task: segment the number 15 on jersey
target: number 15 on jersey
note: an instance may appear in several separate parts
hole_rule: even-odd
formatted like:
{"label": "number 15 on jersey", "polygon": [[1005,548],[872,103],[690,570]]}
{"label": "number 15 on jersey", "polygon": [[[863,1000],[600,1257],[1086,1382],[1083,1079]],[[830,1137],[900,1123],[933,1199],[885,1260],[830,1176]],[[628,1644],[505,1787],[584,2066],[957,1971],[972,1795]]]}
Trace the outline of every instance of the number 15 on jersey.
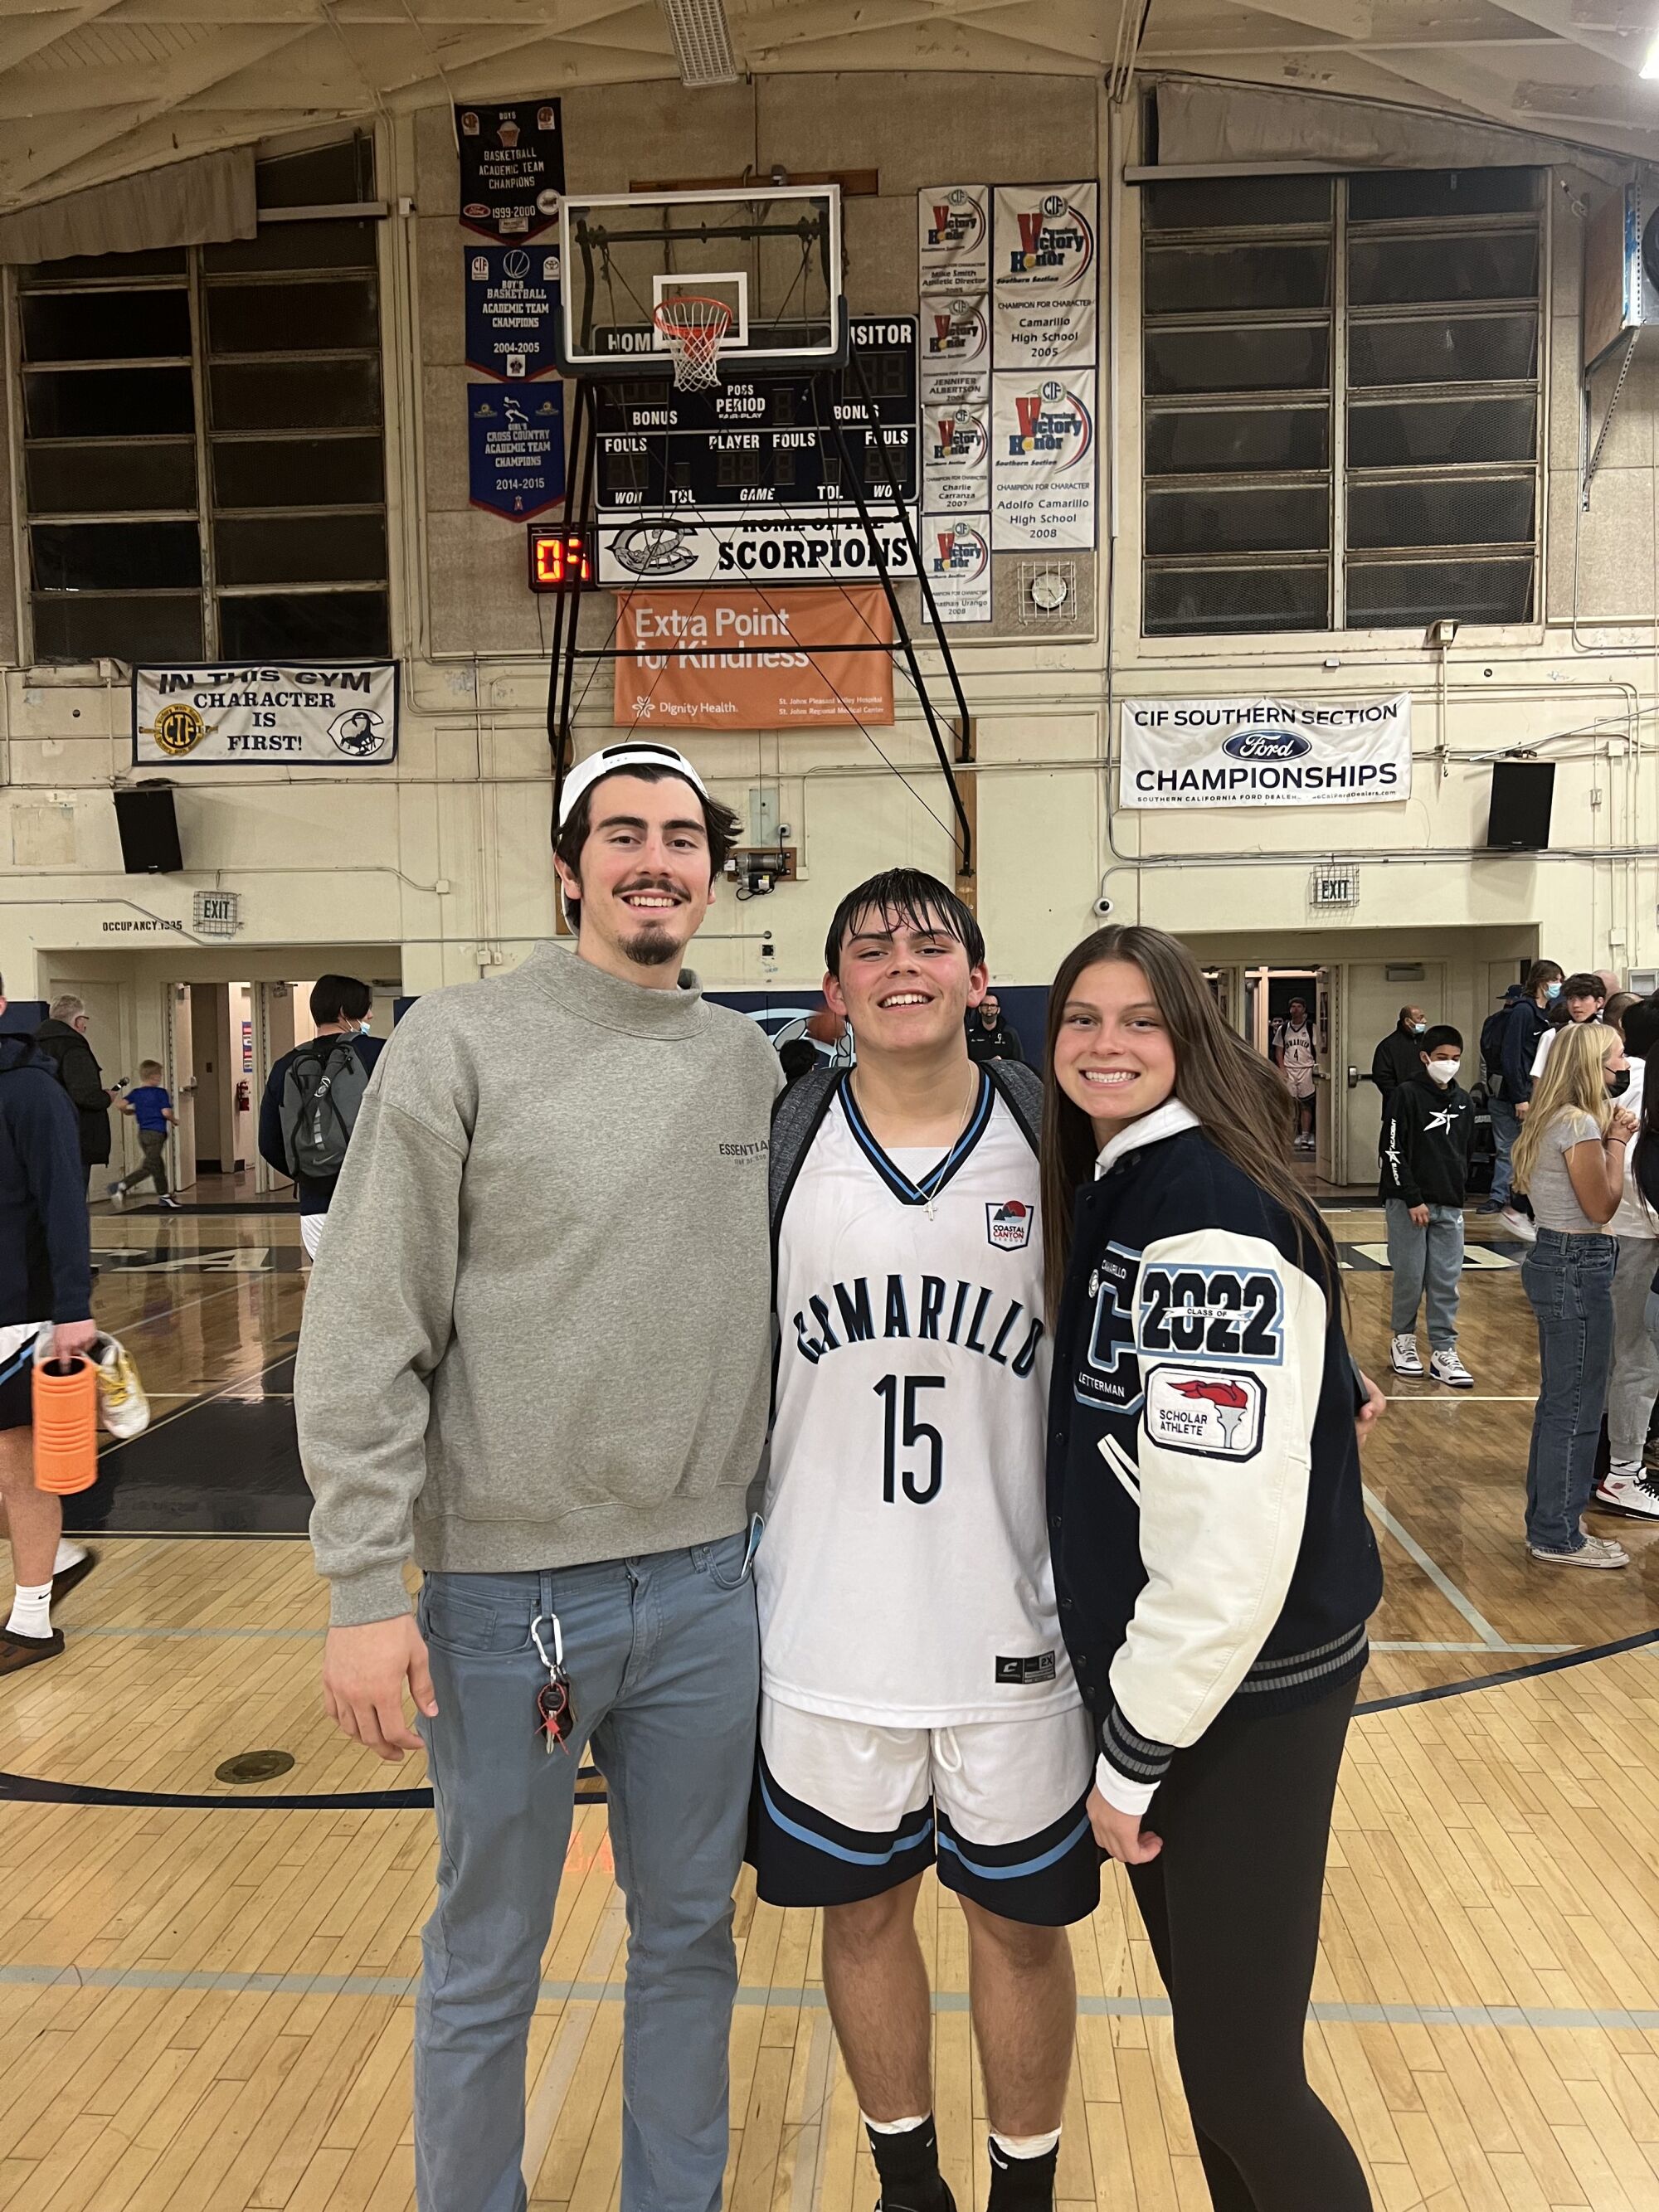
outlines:
{"label": "number 15 on jersey", "polygon": [[[922,1506],[931,1503],[939,1493],[943,1478],[944,1441],[938,1429],[918,1417],[918,1395],[923,1390],[945,1389],[945,1377],[930,1375],[899,1376],[889,1374],[873,1386],[874,1393],[884,1400],[884,1503],[896,1503],[901,1487],[905,1499]],[[927,1470],[923,1475],[910,1463],[901,1469],[896,1463],[901,1449],[908,1454],[921,1446],[927,1449]]]}

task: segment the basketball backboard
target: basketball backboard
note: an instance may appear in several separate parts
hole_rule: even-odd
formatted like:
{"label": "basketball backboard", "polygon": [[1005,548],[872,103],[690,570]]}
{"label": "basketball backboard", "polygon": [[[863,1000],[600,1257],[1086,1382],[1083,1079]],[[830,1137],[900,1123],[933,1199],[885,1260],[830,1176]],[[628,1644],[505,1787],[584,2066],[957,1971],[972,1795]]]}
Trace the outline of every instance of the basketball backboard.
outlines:
{"label": "basketball backboard", "polygon": [[561,366],[567,374],[599,377],[671,372],[672,356],[654,316],[682,295],[718,300],[729,310],[730,322],[718,354],[721,374],[744,364],[778,370],[831,367],[847,358],[848,321],[842,290],[840,187],[758,185],[740,191],[568,197],[561,206],[562,287]]}

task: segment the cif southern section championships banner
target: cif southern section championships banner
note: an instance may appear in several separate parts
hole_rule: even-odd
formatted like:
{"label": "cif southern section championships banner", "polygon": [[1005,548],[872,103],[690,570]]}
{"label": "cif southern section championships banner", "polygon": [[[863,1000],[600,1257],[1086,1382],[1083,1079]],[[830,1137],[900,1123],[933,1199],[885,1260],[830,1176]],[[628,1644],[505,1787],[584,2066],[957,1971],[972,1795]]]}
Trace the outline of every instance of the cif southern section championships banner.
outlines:
{"label": "cif southern section championships banner", "polygon": [[1322,805],[1405,799],[1411,793],[1411,696],[1404,693],[1372,701],[1316,702],[1255,699],[1162,700],[1121,703],[1119,806],[1125,810],[1179,807]]}
{"label": "cif southern section championships banner", "polygon": [[133,678],[133,761],[144,765],[202,763],[379,765],[394,759],[398,747],[398,665],[389,662],[313,667],[294,665],[150,666],[135,668]]}
{"label": "cif southern section championships banner", "polygon": [[894,719],[890,651],[846,651],[847,647],[892,646],[891,612],[880,586],[859,585],[836,590],[795,589],[772,598],[759,592],[648,591],[628,593],[621,601],[616,645],[640,658],[619,658],[615,664],[615,720],[620,726],[714,730],[850,726],[889,726]]}

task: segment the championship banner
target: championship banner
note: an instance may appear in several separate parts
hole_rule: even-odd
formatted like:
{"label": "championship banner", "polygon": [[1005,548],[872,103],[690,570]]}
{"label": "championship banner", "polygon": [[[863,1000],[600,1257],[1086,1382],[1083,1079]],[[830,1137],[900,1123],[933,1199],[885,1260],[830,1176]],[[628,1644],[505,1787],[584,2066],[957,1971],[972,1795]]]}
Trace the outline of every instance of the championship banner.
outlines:
{"label": "championship banner", "polygon": [[454,111],[460,175],[460,219],[464,226],[502,243],[534,237],[556,222],[565,178],[560,101],[556,99],[514,104],[458,106]]}
{"label": "championship banner", "polygon": [[639,591],[621,598],[617,633],[617,647],[643,656],[615,662],[615,720],[619,726],[703,730],[892,725],[894,715],[892,663],[889,653],[836,649],[893,642],[890,610],[879,586],[855,586],[836,591],[801,590],[775,600],[760,592]]}
{"label": "championship banner", "polygon": [[993,380],[991,532],[995,551],[1093,548],[1097,537],[1096,372],[1073,369],[1047,376],[1038,373],[997,374]]}
{"label": "championship banner", "polygon": [[918,194],[920,289],[924,297],[939,291],[972,290],[983,293],[988,286],[990,273],[990,226],[988,188],[983,185],[924,187]]}
{"label": "championship banner", "polygon": [[994,366],[999,369],[1095,367],[1098,280],[1098,185],[1091,181],[1072,185],[997,187],[994,195],[993,280]]}
{"label": "championship banner", "polygon": [[297,666],[152,666],[134,669],[132,760],[137,765],[252,764],[381,765],[396,757],[399,675],[396,662],[361,663],[329,669]]}
{"label": "championship banner", "polygon": [[1124,810],[1192,806],[1324,805],[1406,799],[1411,789],[1411,695],[1403,693],[1379,700],[1334,702],[1207,699],[1122,702],[1119,806]]}

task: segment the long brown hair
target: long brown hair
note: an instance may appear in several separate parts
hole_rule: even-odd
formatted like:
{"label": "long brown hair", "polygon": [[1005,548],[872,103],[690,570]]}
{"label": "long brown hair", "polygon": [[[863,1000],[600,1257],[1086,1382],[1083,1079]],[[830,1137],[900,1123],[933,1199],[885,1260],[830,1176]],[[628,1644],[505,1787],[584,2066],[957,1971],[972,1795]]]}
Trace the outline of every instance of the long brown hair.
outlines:
{"label": "long brown hair", "polygon": [[1286,1089],[1279,1073],[1226,1026],[1194,958],[1177,938],[1153,927],[1112,925],[1093,933],[1063,959],[1051,988],[1048,1012],[1042,1159],[1042,1218],[1050,1328],[1057,1323],[1060,1293],[1069,1259],[1076,1194],[1092,1177],[1099,1147],[1089,1117],[1066,1095],[1054,1076],[1055,1048],[1068,1000],[1081,973],[1099,962],[1123,962],[1140,968],[1170,1036],[1176,1065],[1173,1095],[1192,1111],[1210,1142],[1290,1215],[1302,1258],[1310,1246],[1328,1296],[1339,1286],[1329,1243],[1317,1213],[1296,1179],[1291,1147],[1292,1119]]}

